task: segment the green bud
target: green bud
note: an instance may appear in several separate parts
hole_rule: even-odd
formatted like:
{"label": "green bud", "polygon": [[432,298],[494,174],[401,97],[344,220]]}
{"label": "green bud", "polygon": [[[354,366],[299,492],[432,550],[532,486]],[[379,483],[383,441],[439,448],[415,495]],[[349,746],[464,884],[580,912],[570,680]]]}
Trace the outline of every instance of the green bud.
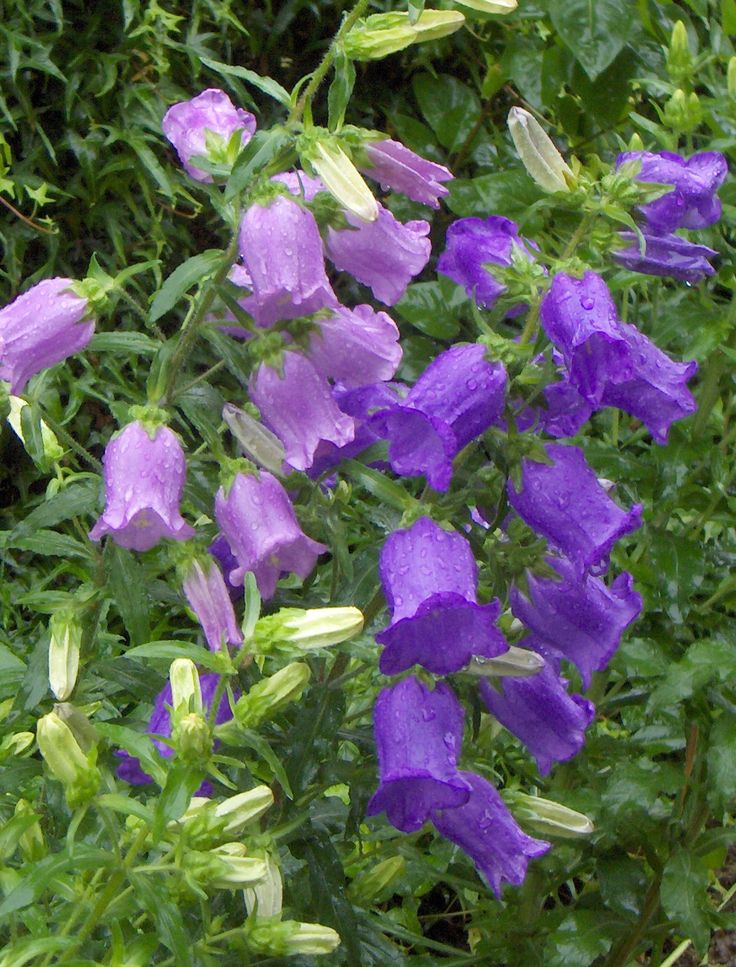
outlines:
{"label": "green bud", "polygon": [[247,936],[247,943],[252,952],[277,956],[292,956],[300,954],[307,956],[324,955],[333,952],[340,943],[339,933],[330,928],[319,924],[303,923],[292,921],[280,921],[275,918],[268,922],[258,918]]}
{"label": "green bud", "polygon": [[22,731],[5,735],[0,742],[0,762],[12,756],[19,756],[30,749],[36,739],[34,733],[27,731]]}
{"label": "green bud", "polygon": [[36,736],[39,748],[46,763],[53,775],[64,784],[67,801],[72,808],[79,806],[93,797],[100,785],[100,774],[95,765],[96,757],[95,747],[85,756],[72,731],[54,711],[38,720]]}
{"label": "green bud", "polygon": [[530,113],[515,106],[510,112],[508,119],[508,127],[518,154],[527,171],[536,183],[546,192],[569,191],[574,177],[572,171],[542,127]]}
{"label": "green bud", "polygon": [[473,657],[468,665],[463,669],[464,673],[486,678],[506,676],[521,677],[528,677],[537,674],[545,665],[544,659],[537,653],[528,649],[510,646],[508,651],[498,657],[488,659],[477,656]]}
{"label": "green bud", "polygon": [[680,85],[691,80],[693,71],[693,60],[690,50],[688,36],[685,24],[681,21],[677,21],[673,28],[666,58],[666,66],[670,77],[676,84]]}
{"label": "green bud", "polygon": [[202,715],[197,713],[188,713],[180,718],[173,727],[172,738],[176,749],[184,761],[194,764],[203,764],[207,762],[212,752],[212,737],[210,729],[206,721]]}
{"label": "green bud", "polygon": [[199,675],[195,664],[189,659],[180,658],[173,661],[170,667],[169,674],[172,693],[172,707],[175,714],[184,714],[191,712],[203,715],[203,707]]}
{"label": "green bud", "polygon": [[239,699],[235,707],[235,720],[244,728],[253,728],[264,720],[272,717],[285,705],[299,699],[311,676],[310,668],[304,663],[292,662],[274,674],[253,685],[247,694]]}
{"label": "green bud", "polygon": [[62,611],[53,615],[50,622],[50,638],[48,663],[50,688],[59,701],[64,702],[69,698],[75,686],[78,672],[82,633],[81,624],[72,612]]}
{"label": "green bud", "polygon": [[513,790],[506,793],[504,797],[518,819],[532,825],[542,833],[559,837],[572,839],[590,835],[594,830],[594,825],[588,817],[559,803]]}
{"label": "green bud", "polygon": [[329,191],[341,206],[363,221],[372,222],[378,218],[378,209],[376,199],[348,156],[335,141],[316,140],[303,157],[322,180]]}
{"label": "green bud", "polygon": [[416,30],[409,22],[407,13],[375,14],[359,21],[349,32],[344,40],[344,51],[349,58],[357,61],[380,59],[408,47],[416,39]]}
{"label": "green bud", "polygon": [[345,607],[322,608],[305,610],[296,608],[282,609],[275,614],[259,619],[255,629],[254,643],[256,652],[262,654],[277,650],[285,644],[292,645],[293,649],[304,652],[331,646],[353,637],[362,630],[364,618],[359,609],[349,606]]}
{"label": "green bud", "polygon": [[[44,458],[50,463],[58,462],[64,454],[64,448],[60,445],[56,436],[43,420],[40,421],[41,443]],[[18,437],[27,449],[27,441],[24,435],[22,425],[23,421],[22,417],[23,411],[30,405],[20,398],[12,395],[7,397],[9,409],[7,416],[7,421]]]}
{"label": "green bud", "polygon": [[359,905],[368,906],[378,897],[388,890],[397,879],[404,874],[406,867],[405,859],[398,854],[380,862],[367,872],[359,874],[353,881],[349,889],[350,897]]}
{"label": "green bud", "polygon": [[54,705],[54,711],[63,722],[70,728],[75,739],[84,753],[89,754],[91,750],[95,748],[98,742],[98,735],[85,714],[69,702],[61,702]]}
{"label": "green bud", "polygon": [[19,798],[14,810],[15,816],[36,816],[36,821],[23,832],[19,838],[18,844],[24,858],[33,863],[46,855],[47,850],[42,830],[38,819],[38,815],[27,800]]}
{"label": "green bud", "polygon": [[736,98],[736,56],[732,56],[729,60],[727,68],[727,89],[728,93],[731,98]]}
{"label": "green bud", "polygon": [[241,889],[263,879],[267,872],[267,866],[264,860],[246,855],[247,849],[243,843],[229,842],[209,851],[190,850],[185,854],[184,863],[185,869],[198,881],[210,887],[221,889]]}
{"label": "green bud", "polygon": [[283,887],[281,874],[277,864],[271,855],[267,854],[265,860],[267,867],[267,873],[263,880],[251,888],[244,890],[244,902],[249,915],[254,914],[259,919],[275,917],[281,914]]}
{"label": "green bud", "polygon": [[415,43],[436,40],[453,33],[464,25],[465,17],[461,12],[452,10],[424,10],[413,25],[416,32]]}
{"label": "green bud", "polygon": [[688,93],[678,88],[664,106],[663,117],[664,122],[674,131],[682,133],[692,133],[702,122],[702,110],[698,96],[695,92]]}
{"label": "green bud", "polygon": [[228,403],[223,407],[222,418],[240,445],[246,457],[258,464],[276,476],[283,476],[283,466],[285,459],[285,449],[280,440],[259,421],[232,404]]}
{"label": "green bud", "polygon": [[261,785],[250,790],[228,798],[215,806],[215,815],[225,821],[224,831],[229,835],[236,835],[249,823],[259,818],[273,805],[274,800],[273,793],[268,786]]}

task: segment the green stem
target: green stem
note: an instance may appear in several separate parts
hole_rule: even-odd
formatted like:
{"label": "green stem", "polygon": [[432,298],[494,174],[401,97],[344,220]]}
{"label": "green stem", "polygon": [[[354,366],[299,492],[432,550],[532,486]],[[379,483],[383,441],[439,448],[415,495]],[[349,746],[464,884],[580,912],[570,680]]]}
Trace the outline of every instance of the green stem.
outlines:
{"label": "green stem", "polygon": [[651,919],[658,907],[661,883],[661,873],[657,873],[648,889],[640,917],[636,925],[620,943],[616,945],[605,962],[604,967],[625,967],[629,962],[629,958],[640,942],[644,935]]}
{"label": "green stem", "polygon": [[69,434],[65,428],[54,419],[48,415],[46,411],[39,404],[42,414],[42,419],[60,440],[80,457],[100,475],[103,469],[101,463]]}
{"label": "green stem", "polygon": [[519,345],[524,345],[530,341],[536,330],[540,307],[538,303],[531,307],[527,316],[524,327],[519,340]]}
{"label": "green stem", "polygon": [[562,254],[561,259],[563,261],[569,258],[574,252],[586,233],[589,229],[597,216],[596,213],[588,212],[583,217],[580,223],[568,242]]}

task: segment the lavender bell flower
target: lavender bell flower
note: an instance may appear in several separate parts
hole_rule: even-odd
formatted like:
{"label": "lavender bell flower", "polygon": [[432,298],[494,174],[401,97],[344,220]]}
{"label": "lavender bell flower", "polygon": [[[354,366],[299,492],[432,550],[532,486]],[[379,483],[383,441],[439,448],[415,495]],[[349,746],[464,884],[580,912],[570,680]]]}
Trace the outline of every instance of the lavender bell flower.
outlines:
{"label": "lavender bell flower", "polygon": [[721,217],[721,204],[715,193],[726,177],[728,170],[725,157],[720,152],[700,152],[687,159],[672,152],[653,153],[644,151],[620,153],[616,163],[617,169],[627,161],[640,160],[641,168],[636,180],[646,183],[673,185],[672,190],[661,197],[640,207],[652,230],[657,234],[666,234],[679,228],[702,229],[716,222]]}
{"label": "lavender bell flower", "polygon": [[249,387],[251,399],[259,408],[263,422],[284,444],[287,463],[299,470],[306,470],[312,465],[316,449],[321,441],[331,442],[339,447],[353,441],[355,434],[355,421],[341,411],[333,399],[327,381],[306,357],[297,352],[287,351],[282,354],[283,374],[263,362],[254,373]]}
{"label": "lavender bell flower", "polygon": [[90,316],[90,306],[87,300],[73,292],[74,280],[63,278],[52,278],[40,282],[0,310],[0,379],[9,383],[12,396],[21,394],[30,378],[35,374],[56,364],[85,348],[94,334],[95,322]]}
{"label": "lavender bell flower", "polygon": [[439,355],[428,367],[401,403],[374,415],[372,423],[377,432],[389,440],[389,460],[395,473],[409,476],[425,474],[430,485],[437,490],[447,490],[451,482],[453,460],[459,451],[497,421],[503,411],[507,378],[504,366],[500,362],[487,362],[485,346],[475,344],[459,344]]}
{"label": "lavender bell flower", "polygon": [[414,153],[399,142],[387,139],[365,143],[364,147],[367,163],[358,165],[361,171],[381,184],[406,195],[416,201],[439,209],[439,198],[449,193],[443,183],[452,180],[453,176],[449,169],[426,159]]}
{"label": "lavender bell flower", "polygon": [[592,672],[606,667],[619,645],[624,631],[641,613],[643,599],[633,588],[632,577],[627,573],[620,574],[609,587],[599,578],[588,574],[581,576],[570,562],[563,558],[549,557],[546,562],[559,574],[559,581],[527,574],[528,598],[516,588],[510,588],[510,599],[513,613],[554,655],[567,658],[574,662],[580,672],[585,688],[589,688]]}
{"label": "lavender bell flower", "polygon": [[232,603],[221,571],[212,559],[202,561],[195,559],[189,567],[183,582],[183,589],[189,603],[201,623],[210,650],[217,651],[223,647],[223,642],[228,645],[239,645],[244,638],[236,621]]}
{"label": "lavender bell flower", "polygon": [[119,546],[138,551],[146,551],[158,544],[161,539],[186,540],[194,536],[195,531],[181,516],[179,509],[186,473],[186,459],[178,437],[165,426],[156,427],[152,437],[142,423],[135,421],[127,426],[108,443],[103,459],[106,502],[104,511],[88,535],[96,542],[108,533]]}
{"label": "lavender bell flower", "polygon": [[268,327],[279,321],[301,317],[338,304],[325,272],[322,242],[317,224],[311,212],[285,195],[277,195],[265,204],[255,203],[246,210],[241,221],[239,239],[240,254],[252,280],[253,300],[249,306],[259,326]]}
{"label": "lavender bell flower", "polygon": [[485,878],[499,899],[504,882],[519,886],[524,880],[529,860],[544,854],[551,848],[549,843],[529,837],[520,828],[492,785],[478,774],[460,771],[459,776],[470,786],[470,795],[466,803],[457,807],[433,811],[431,820],[441,834],[465,852]]}
{"label": "lavender bell flower", "polygon": [[693,243],[674,234],[660,235],[644,234],[645,245],[644,250],[640,250],[638,237],[632,232],[622,232],[618,234],[622,241],[629,243],[626,247],[612,253],[614,260],[624,267],[632,271],[650,275],[670,277],[692,284],[714,274],[715,270],[708,260],[717,255],[717,251],[706,246]]}
{"label": "lavender bell flower", "polygon": [[229,582],[238,586],[243,584],[245,572],[254,572],[261,596],[265,599],[273,597],[280,574],[291,570],[304,580],[313,569],[318,556],[329,548],[307,537],[301,530],[289,497],[280,483],[269,473],[262,471],[259,475],[238,473],[228,490],[219,488],[215,501],[215,513],[218,524],[239,565],[228,574]]}
{"label": "lavender bell flower", "polygon": [[408,529],[396,531],[387,538],[381,553],[379,568],[384,591],[392,616],[391,624],[375,638],[385,647],[380,659],[380,670],[387,675],[397,674],[417,664],[438,675],[445,675],[459,670],[469,663],[474,654],[488,659],[508,651],[508,644],[495,624],[500,612],[498,600],[486,605],[477,604],[478,569],[469,544],[460,534],[445,531],[429,518],[423,517]]}
{"label": "lavender bell flower", "polygon": [[353,275],[358,281],[371,288],[375,297],[386,305],[392,305],[400,299],[412,278],[422,271],[430,257],[431,243],[428,237],[429,223],[422,220],[410,221],[402,225],[391,212],[379,204],[377,220],[365,223],[347,212],[346,218],[351,227],[342,231],[329,227],[326,244],[327,255],[336,267]]}
{"label": "lavender bell flower", "polygon": [[641,525],[642,504],[637,504],[628,512],[621,509],[609,496],[586,461],[582,450],[578,447],[545,443],[546,453],[553,462],[549,465],[526,458],[522,461],[521,489],[517,491],[512,481],[507,484],[510,505],[528,525],[573,562],[579,574],[604,561],[617,540]]}
{"label": "lavender bell flower", "polygon": [[313,200],[318,193],[328,191],[320,178],[309,175],[300,168],[294,171],[282,172],[272,177],[272,181],[284,185],[292,195],[302,199],[307,203]]}
{"label": "lavender bell flower", "polygon": [[227,540],[223,534],[218,534],[214,541],[209,545],[208,550],[217,563],[223,577],[227,591],[231,601],[241,600],[243,596],[242,586],[235,585],[230,580],[230,574],[238,569],[238,562]]}
{"label": "lavender bell flower", "polygon": [[335,310],[329,318],[319,320],[318,327],[311,336],[308,353],[310,361],[317,371],[324,376],[339,382],[348,389],[356,388],[392,379],[402,359],[402,350],[399,344],[399,331],[394,321],[384,312],[375,312],[369,305],[358,305],[352,310],[342,307]]}
{"label": "lavender bell flower", "polygon": [[366,814],[372,816],[384,811],[390,823],[403,832],[413,832],[421,828],[433,809],[458,806],[467,801],[469,794],[469,784],[459,776],[456,762],[462,744],[463,710],[449,686],[439,682],[432,692],[419,680],[411,676],[380,692],[374,711],[374,724],[380,774],[379,787],[368,803]]}
{"label": "lavender bell flower", "polygon": [[225,149],[234,132],[239,131],[241,148],[249,141],[256,129],[256,120],[254,115],[242,109],[235,108],[227,94],[220,89],[208,89],[192,99],[173,105],[166,113],[162,122],[163,133],[175,149],[186,172],[197,181],[208,183],[213,181],[212,176],[196,166],[192,158],[208,156],[207,133],[217,136]]}

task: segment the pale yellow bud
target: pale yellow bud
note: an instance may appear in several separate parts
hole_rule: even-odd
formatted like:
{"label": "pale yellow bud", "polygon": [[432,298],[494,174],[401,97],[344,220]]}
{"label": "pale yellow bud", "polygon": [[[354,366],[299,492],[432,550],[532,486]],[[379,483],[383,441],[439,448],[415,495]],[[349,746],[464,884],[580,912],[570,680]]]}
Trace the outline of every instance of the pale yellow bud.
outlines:
{"label": "pale yellow bud", "polygon": [[453,10],[424,10],[413,25],[416,32],[415,42],[424,42],[438,39],[451,34],[463,26],[465,19],[461,12]]}
{"label": "pale yellow bud", "polygon": [[536,183],[547,192],[570,191],[568,180],[572,181],[574,176],[572,171],[542,127],[530,113],[515,106],[509,113],[508,126],[518,154],[527,171]]}
{"label": "pale yellow bud", "polygon": [[506,798],[518,818],[531,824],[542,833],[563,838],[578,838],[590,835],[595,830],[592,821],[585,815],[556,802],[538,797],[525,794],[514,790]]}
{"label": "pale yellow bud", "polygon": [[49,682],[51,690],[59,701],[63,702],[69,698],[75,686],[78,672],[82,632],[81,625],[73,614],[61,612],[53,615],[50,622],[49,667]]}
{"label": "pale yellow bud", "polygon": [[346,153],[334,142],[315,141],[313,153],[309,155],[309,162],[329,191],[342,206],[363,221],[372,222],[378,218],[378,209],[376,199]]}
{"label": "pale yellow bud", "polygon": [[169,674],[172,693],[172,707],[176,713],[181,709],[201,715],[203,714],[203,707],[199,675],[195,664],[189,659],[180,658],[173,661],[170,667]]}
{"label": "pale yellow bud", "polygon": [[527,677],[537,674],[545,665],[544,659],[534,651],[510,645],[508,651],[498,657],[487,659],[475,655],[463,671],[478,677],[498,677],[502,676]]}
{"label": "pale yellow bud", "polygon": [[504,15],[512,12],[518,7],[518,0],[456,0],[459,6],[478,11],[483,13]]}
{"label": "pale yellow bud", "polygon": [[282,911],[283,886],[281,874],[278,866],[272,856],[266,855],[267,872],[263,880],[251,888],[244,890],[244,901],[249,915],[255,911],[258,918],[268,918],[278,916]]}

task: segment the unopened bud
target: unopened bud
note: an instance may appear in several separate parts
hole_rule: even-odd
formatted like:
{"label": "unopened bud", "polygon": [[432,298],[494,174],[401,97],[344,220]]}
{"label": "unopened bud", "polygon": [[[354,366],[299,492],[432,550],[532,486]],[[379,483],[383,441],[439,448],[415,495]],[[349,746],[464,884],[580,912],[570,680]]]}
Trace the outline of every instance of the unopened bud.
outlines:
{"label": "unopened bud", "polygon": [[488,659],[475,655],[463,670],[465,673],[484,678],[508,676],[519,677],[527,677],[535,675],[545,666],[544,658],[532,650],[509,645],[508,651],[497,657]]}
{"label": "unopened bud", "polygon": [[283,609],[275,614],[259,619],[255,629],[254,642],[256,652],[263,654],[276,650],[285,644],[292,645],[294,650],[308,651],[331,646],[353,637],[362,630],[364,618],[359,609],[351,606],[303,610],[299,609]]}
{"label": "unopened bud", "polygon": [[[34,451],[29,448],[27,439],[23,431],[23,411],[29,406],[27,402],[18,397],[12,395],[8,397],[9,409],[6,420],[32,456]],[[56,436],[43,420],[39,420],[43,458],[49,463],[57,462],[64,454],[64,448],[60,445]]]}
{"label": "unopened bud", "polygon": [[14,810],[15,816],[35,817],[35,821],[29,826],[24,831],[20,836],[18,842],[23,857],[27,860],[33,862],[42,858],[47,852],[46,845],[37,814],[29,802],[24,799],[19,799]]}
{"label": "unopened bud", "polygon": [[664,106],[664,122],[675,131],[682,133],[692,133],[700,124],[702,120],[702,109],[698,96],[695,92],[688,93],[678,88]]}
{"label": "unopened bud", "polygon": [[46,763],[53,775],[63,783],[67,800],[70,806],[75,807],[91,799],[99,787],[100,774],[95,765],[96,753],[94,747],[86,756],[82,751],[71,730],[54,711],[38,720],[36,736],[39,748]]}
{"label": "unopened bud", "polygon": [[273,794],[269,786],[261,785],[253,789],[228,798],[216,805],[214,810],[217,817],[225,821],[224,832],[229,835],[234,835],[238,833],[249,823],[259,818],[274,802]]}
{"label": "unopened bud", "polygon": [[508,126],[518,154],[528,173],[541,188],[547,192],[570,191],[569,181],[573,180],[573,173],[552,141],[541,126],[530,113],[515,106],[509,113]]}
{"label": "unopened bud", "polygon": [[12,756],[19,756],[30,749],[36,739],[34,733],[27,731],[22,731],[5,735],[0,743],[0,762]]}
{"label": "unopened bud", "polygon": [[292,662],[274,674],[253,685],[247,694],[238,699],[235,708],[235,719],[242,728],[252,728],[264,720],[271,717],[285,705],[299,699],[311,676],[310,668],[304,663]]}
{"label": "unopened bud", "polygon": [[282,909],[283,889],[282,877],[278,866],[272,856],[267,855],[265,860],[267,867],[266,875],[262,881],[251,888],[244,890],[244,900],[248,914],[255,914],[258,919],[275,917],[279,915]]}
{"label": "unopened bud", "polygon": [[280,440],[259,421],[232,404],[228,403],[223,407],[222,418],[240,445],[246,457],[277,476],[282,476],[285,459],[285,449]]}
{"label": "unopened bud", "polygon": [[369,871],[358,875],[352,882],[349,889],[350,898],[360,905],[368,905],[386,892],[399,877],[403,875],[406,865],[404,858],[400,855],[396,855],[380,862]]}
{"label": "unopened bud", "polygon": [[362,61],[382,58],[406,48],[413,43],[416,37],[414,26],[410,24],[406,13],[389,13],[373,15],[359,21],[348,33],[344,40],[344,50],[349,59]]}
{"label": "unopened bud", "polygon": [[169,673],[172,695],[172,706],[174,713],[183,714],[191,712],[203,715],[203,707],[200,680],[196,666],[191,659],[174,659],[170,667]]}
{"label": "unopened bud", "polygon": [[67,612],[60,612],[53,615],[50,622],[49,669],[49,682],[51,690],[59,701],[66,701],[72,693],[77,680],[82,633],[82,626],[73,613]]}
{"label": "unopened bud", "polygon": [[342,148],[334,142],[326,142],[318,140],[314,142],[313,150],[307,155],[307,159],[316,173],[339,204],[363,221],[372,222],[378,218],[378,209],[376,200],[366,183]]}
{"label": "unopened bud", "polygon": [[453,33],[463,26],[465,19],[464,15],[459,11],[453,10],[424,10],[413,25],[416,32],[415,42],[422,42],[436,40]]}
{"label": "unopened bud", "polygon": [[247,936],[247,943],[252,952],[280,956],[291,956],[298,955],[313,956],[329,954],[340,944],[339,934],[331,928],[318,924],[274,920],[266,923],[258,918]]}
{"label": "unopened bud", "polygon": [[212,750],[212,737],[210,729],[204,717],[197,713],[188,713],[180,718],[173,727],[172,737],[176,750],[183,759],[189,763],[204,765],[208,760]]}
{"label": "unopened bud", "polygon": [[671,79],[679,85],[692,79],[693,61],[690,49],[687,31],[684,23],[678,20],[673,28],[666,58],[666,67]]}
{"label": "unopened bud", "polygon": [[563,838],[577,838],[590,835],[594,830],[593,822],[585,815],[556,802],[522,793],[514,790],[504,796],[517,818],[532,825],[542,833]]}
{"label": "unopened bud", "polygon": [[209,886],[220,889],[242,889],[264,878],[267,872],[267,867],[265,861],[257,857],[246,856],[247,850],[244,844],[232,842],[224,844],[209,851],[190,851],[185,854],[185,867],[197,880]]}
{"label": "unopened bud", "polygon": [[518,7],[518,0],[455,0],[458,6],[484,13],[504,15],[512,12]]}

